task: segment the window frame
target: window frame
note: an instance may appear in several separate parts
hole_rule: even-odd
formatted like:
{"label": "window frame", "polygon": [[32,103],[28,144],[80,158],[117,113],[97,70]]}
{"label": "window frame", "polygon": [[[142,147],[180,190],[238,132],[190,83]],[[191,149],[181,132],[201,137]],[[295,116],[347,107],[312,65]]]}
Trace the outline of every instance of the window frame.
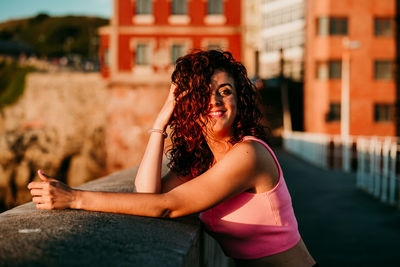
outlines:
{"label": "window frame", "polygon": [[[374,103],[374,122],[379,123],[390,123],[394,122],[394,110],[395,112],[394,106],[395,108],[394,104],[388,103]],[[378,108],[384,108],[383,110]]]}
{"label": "window frame", "polygon": [[[173,43],[171,46],[171,65],[175,65],[176,60],[180,57],[184,55],[187,49],[186,50],[186,45],[182,43]],[[182,49],[181,53],[177,53],[181,55],[174,55],[174,47],[180,47],[181,51]]]}
{"label": "window frame", "polygon": [[153,13],[153,0],[136,0],[135,3],[135,15],[152,15]]}
{"label": "window frame", "polygon": [[[394,20],[393,18],[385,17],[374,17],[374,36],[377,37],[393,37],[394,35],[394,29],[395,25]],[[380,28],[384,28],[383,22],[389,22],[389,29],[383,29],[383,30]]]}
{"label": "window frame", "polygon": [[[341,80],[342,70],[342,60],[332,59],[331,60],[323,61],[317,61],[316,64],[316,79],[321,80]],[[340,67],[335,72],[334,70],[335,64],[337,64],[336,67]],[[321,69],[324,68],[326,69]]]}
{"label": "window frame", "polygon": [[[171,3],[171,15],[187,15],[188,13],[188,0],[172,0]],[[183,6],[182,10],[180,10],[182,6]],[[184,5],[180,5],[183,3],[184,3]]]}
{"label": "window frame", "polygon": [[[135,66],[149,66],[152,64],[151,53],[151,44],[147,42],[138,42],[136,43],[135,52]],[[141,47],[146,47],[144,53],[144,58],[143,63],[139,57],[139,51],[142,49],[138,49]]]}
{"label": "window frame", "polygon": [[[377,59],[379,60],[374,60],[374,80],[381,81],[393,81],[395,73],[394,67],[395,67],[393,60],[381,59]],[[385,66],[379,66],[379,64],[385,64],[383,63],[387,63],[390,65],[385,67],[390,67],[389,75],[386,77],[385,73],[383,73],[381,74],[380,68],[384,68]]]}
{"label": "window frame", "polygon": [[316,25],[317,25],[316,31],[318,36],[347,36],[349,31],[349,18],[347,17],[341,17],[319,16],[321,17],[317,17],[317,21]]}
{"label": "window frame", "polygon": [[224,15],[224,0],[208,0],[207,3],[207,15]]}
{"label": "window frame", "polygon": [[341,120],[341,103],[339,102],[330,102],[329,105],[329,109],[326,115],[326,121],[329,122],[340,122]]}

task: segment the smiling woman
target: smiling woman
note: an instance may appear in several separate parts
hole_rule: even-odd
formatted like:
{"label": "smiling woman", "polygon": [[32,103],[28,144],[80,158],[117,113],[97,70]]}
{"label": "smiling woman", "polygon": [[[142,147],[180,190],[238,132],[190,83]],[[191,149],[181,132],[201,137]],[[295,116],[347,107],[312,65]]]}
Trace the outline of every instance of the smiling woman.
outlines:
{"label": "smiling woman", "polygon": [[[38,209],[63,209],[68,208],[156,217],[168,217],[173,218],[199,212],[201,220],[209,232],[220,244],[226,255],[232,257],[238,266],[314,266],[315,262],[309,253],[300,236],[289,193],[284,180],[283,173],[273,152],[266,143],[266,135],[261,122],[261,114],[256,105],[256,94],[254,86],[248,79],[244,66],[239,62],[234,60],[230,52],[210,51],[195,51],[177,60],[176,68],[172,75],[172,82],[169,94],[151,130],[148,144],[135,179],[136,193],[91,192],[73,189],[39,171],[42,182],[33,182],[28,185]],[[170,170],[161,180],[161,170],[164,141],[164,132],[168,125],[172,129],[171,138],[172,146],[168,152]]]}
{"label": "smiling woman", "polygon": [[[215,157],[207,142],[206,137],[210,138],[222,131],[229,131],[221,134],[215,138],[222,138],[231,145],[238,143],[245,135],[252,135],[266,141],[265,130],[261,123],[262,115],[257,108],[257,96],[254,87],[248,78],[244,66],[239,62],[234,60],[231,54],[213,50],[205,52],[192,53],[178,59],[175,71],[172,75],[172,82],[177,85],[176,93],[189,92],[186,97],[177,103],[170,123],[172,146],[168,153],[171,160],[168,167],[183,176],[191,174],[200,174],[207,170],[213,162]],[[215,129],[211,129],[210,125],[214,125]],[[211,116],[212,112],[220,112],[215,114]]]}

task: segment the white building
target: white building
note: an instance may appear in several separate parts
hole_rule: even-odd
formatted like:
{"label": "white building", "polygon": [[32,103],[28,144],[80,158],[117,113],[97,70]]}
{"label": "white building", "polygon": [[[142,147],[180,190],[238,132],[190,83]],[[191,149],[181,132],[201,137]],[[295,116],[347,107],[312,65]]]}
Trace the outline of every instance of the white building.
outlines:
{"label": "white building", "polygon": [[259,73],[261,78],[266,79],[278,76],[280,69],[281,48],[283,51],[284,63],[284,76],[299,81],[303,80],[304,47],[305,39],[305,0],[263,0],[261,4],[262,28],[260,33],[261,37],[260,61],[260,68]]}

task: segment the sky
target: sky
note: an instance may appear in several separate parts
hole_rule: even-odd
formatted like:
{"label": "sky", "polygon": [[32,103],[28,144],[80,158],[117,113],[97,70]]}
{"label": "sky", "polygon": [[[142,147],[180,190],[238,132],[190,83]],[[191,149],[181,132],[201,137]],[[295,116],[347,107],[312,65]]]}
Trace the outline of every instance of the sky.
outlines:
{"label": "sky", "polygon": [[34,16],[40,13],[45,13],[56,16],[67,15],[84,15],[97,16],[106,18],[110,17],[112,9],[112,0],[0,0],[0,22],[12,19],[22,18]]}

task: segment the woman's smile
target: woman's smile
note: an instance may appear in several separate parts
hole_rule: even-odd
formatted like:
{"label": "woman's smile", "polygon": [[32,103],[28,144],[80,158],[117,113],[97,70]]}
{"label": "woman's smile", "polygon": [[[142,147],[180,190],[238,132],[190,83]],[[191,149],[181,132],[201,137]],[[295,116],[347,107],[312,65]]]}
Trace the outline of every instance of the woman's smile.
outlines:
{"label": "woman's smile", "polygon": [[222,137],[229,136],[232,134],[231,128],[236,117],[237,109],[237,96],[234,80],[226,71],[222,70],[218,70],[211,76],[211,83],[212,93],[210,101],[210,111],[205,115],[208,119],[206,125],[206,129],[208,133]]}
{"label": "woman's smile", "polygon": [[226,110],[216,110],[209,112],[208,116],[212,118],[217,118],[221,117],[225,114]]}

